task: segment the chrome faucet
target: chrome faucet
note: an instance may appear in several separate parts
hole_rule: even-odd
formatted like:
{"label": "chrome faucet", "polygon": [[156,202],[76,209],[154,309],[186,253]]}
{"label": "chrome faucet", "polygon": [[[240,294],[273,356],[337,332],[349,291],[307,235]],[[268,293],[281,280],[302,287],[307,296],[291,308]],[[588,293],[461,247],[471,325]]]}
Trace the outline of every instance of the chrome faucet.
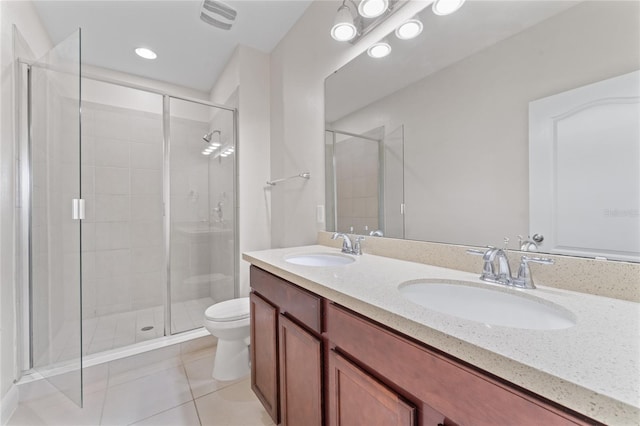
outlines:
{"label": "chrome faucet", "polygon": [[[484,265],[480,279],[484,281],[494,283],[526,289],[535,289],[535,287],[529,266],[530,262],[549,265],[554,263],[553,259],[534,257],[522,256],[521,261],[516,277],[512,277],[508,259],[504,250],[493,247],[489,247],[486,251],[471,249],[467,250],[467,254],[479,255],[483,256]],[[496,259],[498,263],[497,269],[495,263]]]}
{"label": "chrome faucet", "polygon": [[553,259],[545,258],[522,256],[520,265],[518,269],[517,276],[512,281],[512,285],[521,288],[530,289],[534,289],[535,287],[529,266],[530,262],[541,264],[549,265],[554,263]]}
{"label": "chrome faucet", "polygon": [[495,277],[496,282],[503,284],[508,285],[510,284],[511,276],[511,272],[509,262],[505,251],[501,249],[494,248],[489,250],[485,256],[490,262],[494,262],[494,258],[498,263],[498,271],[496,279]]}
{"label": "chrome faucet", "polygon": [[351,240],[348,235],[344,233],[339,233],[337,232],[333,234],[332,239],[335,240],[342,237],[343,241],[342,252],[348,254],[358,255],[362,255],[361,242],[365,238],[361,236],[357,236],[353,244]]}
{"label": "chrome faucet", "polygon": [[353,246],[352,254],[357,255],[362,255],[362,241],[366,238],[362,236],[356,236]]}

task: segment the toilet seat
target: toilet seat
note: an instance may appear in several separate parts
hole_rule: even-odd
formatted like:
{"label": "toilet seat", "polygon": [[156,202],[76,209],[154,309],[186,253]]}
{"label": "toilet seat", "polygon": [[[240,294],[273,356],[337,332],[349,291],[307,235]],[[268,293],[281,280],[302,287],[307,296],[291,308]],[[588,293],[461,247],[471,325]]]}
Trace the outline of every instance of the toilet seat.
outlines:
{"label": "toilet seat", "polygon": [[250,307],[249,298],[243,298],[233,299],[218,303],[215,304],[206,309],[205,314],[205,318],[210,321],[223,322],[227,322],[241,320],[249,317],[250,313]]}

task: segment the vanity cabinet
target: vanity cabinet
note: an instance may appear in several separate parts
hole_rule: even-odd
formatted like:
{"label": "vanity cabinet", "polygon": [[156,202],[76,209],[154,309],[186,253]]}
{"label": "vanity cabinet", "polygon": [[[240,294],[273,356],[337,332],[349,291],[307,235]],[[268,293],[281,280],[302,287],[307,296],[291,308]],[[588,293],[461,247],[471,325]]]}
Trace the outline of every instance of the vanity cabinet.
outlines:
{"label": "vanity cabinet", "polygon": [[333,350],[329,354],[328,364],[329,374],[328,394],[330,411],[328,417],[328,424],[332,426],[356,426],[360,425],[377,426],[414,426],[416,422],[416,407],[407,402],[397,393],[383,384],[351,362]]}
{"label": "vanity cabinet", "polygon": [[251,338],[252,388],[276,423],[294,426],[304,425],[357,426],[361,425],[408,426],[505,425],[531,426],[576,425],[599,424],[556,404],[391,329],[260,269],[251,266]]}
{"label": "vanity cabinet", "polygon": [[278,423],[278,349],[277,345],[278,323],[278,313],[276,308],[254,293],[250,293],[250,338],[251,380],[252,389],[274,422]]}
{"label": "vanity cabinet", "polygon": [[406,396],[410,400],[414,400],[419,408],[417,425],[514,425],[523,426],[577,425],[596,424],[570,414],[551,403],[462,362],[428,347],[422,343],[416,342],[343,307],[328,302],[326,309],[326,334],[331,342],[332,349],[357,362],[362,368],[374,373],[377,379]]}
{"label": "vanity cabinet", "polygon": [[279,336],[281,419],[283,425],[322,425],[322,341],[284,316],[279,318]]}
{"label": "vanity cabinet", "polygon": [[250,273],[251,290],[251,375],[252,389],[276,424],[295,426],[299,425],[318,426],[323,425],[323,379],[323,346],[321,337],[322,299],[318,296],[253,266]]}

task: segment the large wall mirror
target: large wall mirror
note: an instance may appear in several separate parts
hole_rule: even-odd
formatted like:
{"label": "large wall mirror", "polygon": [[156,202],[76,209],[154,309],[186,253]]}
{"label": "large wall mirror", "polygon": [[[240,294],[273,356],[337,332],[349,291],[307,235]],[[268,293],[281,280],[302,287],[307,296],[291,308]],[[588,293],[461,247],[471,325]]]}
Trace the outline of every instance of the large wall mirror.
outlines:
{"label": "large wall mirror", "polygon": [[436,17],[428,6],[418,16],[425,28],[415,40],[399,40],[392,32],[385,39],[393,49],[387,57],[375,59],[364,53],[327,78],[325,88],[327,195],[327,229],[364,234],[378,229],[386,236],[416,240],[480,246],[503,246],[507,237],[509,249],[520,249],[519,235],[528,249],[542,252],[640,262],[640,33],[640,1],[468,1],[455,14]]}

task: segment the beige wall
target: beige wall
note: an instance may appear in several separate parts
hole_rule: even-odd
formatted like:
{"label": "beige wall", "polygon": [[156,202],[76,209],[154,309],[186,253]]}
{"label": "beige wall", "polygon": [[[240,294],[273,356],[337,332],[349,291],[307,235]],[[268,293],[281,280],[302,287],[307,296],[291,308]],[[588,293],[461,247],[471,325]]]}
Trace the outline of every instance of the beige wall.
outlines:
{"label": "beige wall", "polygon": [[[238,116],[238,194],[239,246],[237,256],[246,251],[266,249],[271,246],[271,221],[270,192],[265,187],[265,182],[270,179],[270,165],[268,160],[270,155],[269,139],[270,133],[269,76],[269,55],[245,46],[238,46],[211,92],[210,99],[217,103],[227,103],[232,97],[239,111]],[[249,263],[240,260],[239,292],[241,297],[249,294]]]}
{"label": "beige wall", "polygon": [[515,243],[518,235],[527,235],[529,231],[528,162],[528,102],[638,69],[640,64],[639,2],[585,2],[446,68],[335,123],[335,127],[358,133],[373,127],[405,125],[405,173],[406,239],[476,245],[502,245],[503,236]]}
{"label": "beige wall", "polygon": [[363,51],[374,41],[395,28],[398,22],[412,16],[431,2],[419,1],[410,2],[374,31],[354,45],[337,42],[330,37],[329,31],[341,2],[320,0],[312,3],[304,14],[273,51],[271,57],[271,177],[278,178],[309,171],[311,175],[310,181],[294,180],[271,189],[272,199],[271,247],[281,247],[311,244],[316,240],[316,231],[325,229],[324,222],[316,222],[316,206],[325,204],[324,173],[324,79]]}

